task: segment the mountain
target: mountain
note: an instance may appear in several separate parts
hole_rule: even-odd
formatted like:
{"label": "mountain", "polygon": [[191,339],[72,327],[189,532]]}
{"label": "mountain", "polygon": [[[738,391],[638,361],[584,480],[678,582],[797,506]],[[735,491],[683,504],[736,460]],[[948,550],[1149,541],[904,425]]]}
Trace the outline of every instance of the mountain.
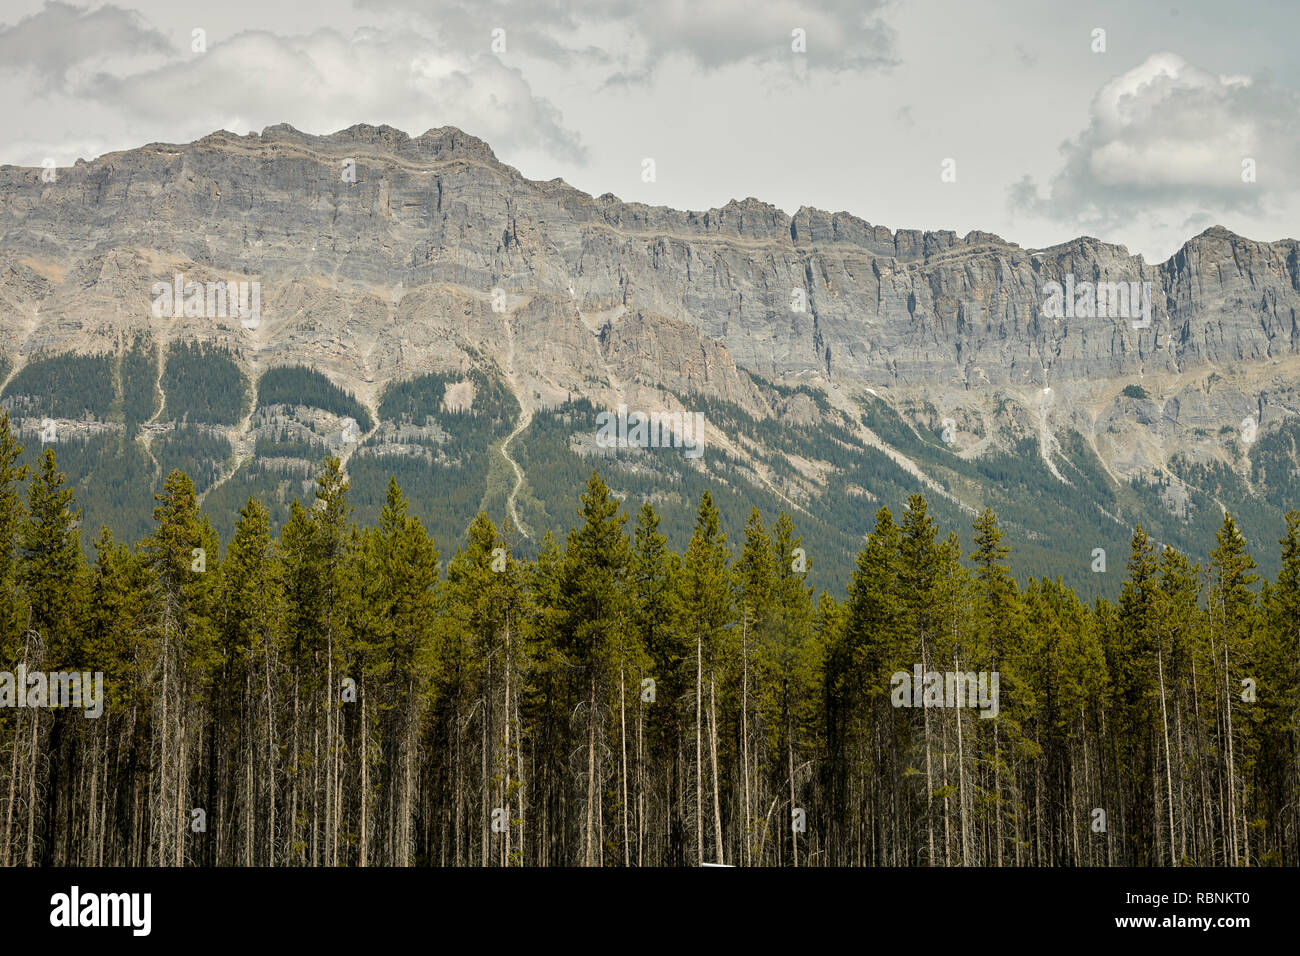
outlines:
{"label": "mountain", "polygon": [[[580,484],[595,466],[628,501],[655,500],[674,545],[685,543],[700,490],[713,490],[733,541],[751,505],[795,516],[815,581],[839,588],[877,508],[923,490],[938,518],[968,541],[973,512],[993,506],[1024,566],[1094,595],[1114,591],[1133,524],[1195,557],[1208,551],[1225,508],[1238,517],[1266,574],[1274,572],[1281,515],[1300,498],[1297,411],[1300,406],[1300,242],[1258,242],[1212,227],[1158,265],[1090,237],[1031,251],[987,233],[892,231],[847,214],[802,208],[792,216],[753,198],[700,213],[653,207],[525,178],[474,136],[447,127],[416,136],[364,124],[324,137],[280,125],[246,137],[220,131],[187,145],[153,144],[55,170],[0,166],[0,325],[4,400],[32,453],[49,437],[78,492],[85,526],[135,540],[150,526],[149,495],[173,466],[191,474],[223,539],[248,495],[261,495],[281,522],[293,498],[311,498],[311,476],[327,452],[344,458],[361,520],[374,520],[391,473],[444,547],[457,541],[476,511],[486,508],[526,555],[548,530],[567,530]],[[601,414],[703,413],[704,449],[612,447],[598,440]],[[256,316],[230,315],[239,282],[251,285]],[[226,309],[211,291],[229,282]]]}

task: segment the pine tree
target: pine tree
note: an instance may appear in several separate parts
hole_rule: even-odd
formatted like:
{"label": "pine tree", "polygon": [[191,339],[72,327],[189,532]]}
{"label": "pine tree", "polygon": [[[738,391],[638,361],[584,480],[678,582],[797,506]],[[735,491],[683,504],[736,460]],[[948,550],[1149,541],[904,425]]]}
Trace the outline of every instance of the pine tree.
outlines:
{"label": "pine tree", "polygon": [[1119,840],[1128,863],[1151,866],[1158,821],[1155,790],[1156,768],[1155,764],[1157,721],[1155,714],[1158,682],[1156,620],[1158,584],[1156,559],[1147,534],[1139,524],[1133,534],[1126,578],[1121,590],[1116,627],[1108,636],[1107,667],[1113,681],[1110,707],[1117,729],[1114,761],[1120,784],[1118,814],[1122,836]]}
{"label": "pine tree", "polygon": [[152,579],[150,621],[155,636],[160,679],[154,708],[158,714],[153,736],[157,765],[152,818],[158,827],[155,848],[158,865],[183,865],[186,861],[190,785],[191,733],[195,719],[191,712],[200,692],[208,690],[208,679],[217,661],[210,625],[210,583],[217,569],[215,544],[209,537],[210,530],[200,520],[193,482],[181,472],[173,470],[156,496],[155,530],[142,544],[143,559]]}
{"label": "pine tree", "polygon": [[[800,809],[807,815],[812,796],[807,787],[812,775],[805,772],[813,761],[800,759],[814,748],[822,733],[819,692],[823,677],[825,646],[814,624],[812,589],[805,583],[811,566],[788,514],[780,512],[771,542],[770,582],[759,591],[768,594],[767,611],[758,630],[760,652],[758,674],[766,678],[772,692],[760,696],[766,703],[765,723],[773,752],[768,760],[775,774],[779,772],[781,786],[773,791],[788,795],[791,814]],[[789,860],[796,866],[808,856],[806,848],[801,858],[800,832],[793,827],[781,826],[777,832],[790,838]]]}
{"label": "pine tree", "polygon": [[1160,579],[1155,608],[1157,687],[1159,695],[1160,747],[1163,752],[1162,787],[1157,787],[1157,794],[1165,806],[1156,831],[1166,843],[1160,861],[1173,865],[1190,860],[1189,854],[1199,844],[1194,834],[1190,838],[1186,807],[1189,772],[1199,759],[1196,749],[1186,746],[1183,727],[1191,728],[1196,722],[1194,684],[1194,656],[1201,637],[1202,613],[1198,606],[1199,592],[1198,570],[1180,553],[1167,546],[1160,555]]}
{"label": "pine tree", "polygon": [[772,543],[764,529],[760,512],[754,507],[745,527],[745,542],[736,567],[737,589],[741,614],[740,666],[741,670],[740,706],[741,714],[742,837],[745,863],[752,864],[753,850],[751,838],[755,803],[759,796],[754,764],[760,757],[759,749],[751,731],[751,671],[761,658],[754,655],[751,648],[762,647],[765,638],[771,631],[774,602],[775,573]]}
{"label": "pine tree", "polygon": [[26,512],[18,528],[19,579],[27,597],[30,625],[44,645],[52,663],[77,662],[82,655],[78,625],[81,612],[78,593],[79,575],[83,565],[78,526],[82,512],[76,508],[73,490],[65,486],[66,475],[58,471],[54,451],[47,448],[41,457],[41,466],[29,488]]}
{"label": "pine tree", "polygon": [[278,755],[276,740],[276,708],[280,693],[278,674],[281,646],[282,583],[279,556],[270,534],[268,510],[258,501],[250,498],[241,510],[231,543],[221,564],[220,593],[220,634],[223,676],[220,684],[238,693],[217,697],[222,710],[212,731],[231,734],[230,749],[238,756],[239,764],[231,763],[223,776],[239,783],[226,798],[226,813],[242,817],[242,842],[231,850],[230,863],[274,865],[276,858]]}
{"label": "pine tree", "polygon": [[[730,553],[720,526],[719,514],[710,494],[706,491],[701,498],[694,532],[687,548],[682,574],[684,626],[695,642],[695,714],[696,838],[697,859],[700,864],[710,855],[720,864],[725,863],[721,818],[721,782],[718,774],[717,745],[718,734],[717,689],[720,673],[727,664],[727,632],[733,621],[733,598],[729,565]],[[706,674],[708,691],[709,789],[712,799],[713,853],[708,855],[704,808],[705,774],[703,744],[704,735]]]}
{"label": "pine tree", "polygon": [[[80,518],[72,490],[64,486],[66,476],[58,470],[53,450],[47,449],[28,489],[26,513],[18,523],[18,581],[24,592],[28,623],[17,657],[25,671],[56,670],[64,666],[79,667],[85,661],[83,562],[77,526]],[[57,785],[59,774],[65,774],[76,751],[67,710],[59,709],[49,716],[32,709],[17,722],[13,769],[16,781],[6,816],[6,848],[12,827],[13,803],[23,788],[17,777],[21,773],[26,785],[23,860],[26,865],[63,863],[63,849],[57,824],[69,818],[71,793]],[[42,813],[51,838],[37,846],[37,813]],[[13,446],[0,450],[0,459],[13,453]]]}
{"label": "pine tree", "polygon": [[17,590],[17,565],[15,551],[15,540],[23,519],[23,504],[19,485],[27,478],[27,465],[18,464],[24,450],[11,429],[8,411],[0,412],[0,661],[8,662],[13,659],[21,628],[20,609]]}
{"label": "pine tree", "polygon": [[1257,712],[1242,692],[1245,680],[1252,680],[1255,669],[1255,621],[1256,599],[1250,587],[1259,577],[1251,572],[1256,565],[1246,549],[1246,542],[1231,515],[1227,513],[1216,537],[1217,546],[1210,556],[1207,601],[1211,653],[1217,688],[1215,696],[1221,707],[1218,735],[1222,743],[1227,796],[1220,809],[1227,833],[1227,865],[1251,865],[1250,830],[1247,808],[1252,798],[1249,784],[1255,758],[1255,717]]}
{"label": "pine tree", "polygon": [[827,770],[833,843],[845,857],[840,862],[856,865],[894,865],[900,861],[899,851],[906,849],[898,813],[893,811],[903,773],[896,744],[896,722],[889,694],[892,673],[912,667],[900,576],[902,569],[901,534],[887,507],[877,510],[874,527],[858,557],[849,587],[843,626],[828,652],[825,680],[827,745],[832,761]]}
{"label": "pine tree", "polygon": [[[422,704],[435,656],[432,627],[439,610],[438,575],[439,553],[418,518],[407,514],[407,501],[394,479],[390,480],[379,527],[371,541],[378,578],[378,646],[371,655],[371,668],[380,709],[387,713],[382,728],[384,762],[396,772],[389,794],[389,817],[401,823],[390,835],[392,857],[397,865],[410,865],[414,849],[409,824],[415,800],[417,731],[423,717]],[[321,511],[327,522],[317,540],[328,540],[335,520],[325,508]],[[340,495],[347,490],[344,484],[340,490],[326,489],[329,493]],[[340,784],[335,782],[337,804]]]}
{"label": "pine tree", "polygon": [[563,617],[561,647],[577,679],[573,689],[576,704],[582,709],[586,729],[584,745],[586,755],[582,861],[585,866],[601,865],[604,845],[601,800],[605,770],[599,741],[603,741],[605,705],[612,678],[611,662],[619,634],[627,622],[626,581],[630,559],[629,541],[623,529],[626,518],[600,475],[593,473],[582,496],[582,526],[569,532],[558,596]]}
{"label": "pine tree", "polygon": [[1287,513],[1285,534],[1281,539],[1281,566],[1275,587],[1265,587],[1260,600],[1267,612],[1258,652],[1259,754],[1256,767],[1257,775],[1258,816],[1263,844],[1259,852],[1261,862],[1297,866],[1296,845],[1287,834],[1300,834],[1300,511],[1292,510]]}
{"label": "pine tree", "polygon": [[[687,781],[686,740],[689,712],[685,704],[691,693],[693,641],[688,643],[682,624],[679,556],[667,549],[667,538],[658,531],[660,518],[649,501],[639,509],[629,567],[630,587],[630,619],[637,643],[644,650],[649,685],[643,685],[636,702],[638,790],[637,864],[656,862],[681,865],[686,861],[688,821],[693,815],[686,806]],[[645,855],[647,831],[658,823],[666,837],[666,858],[651,862]],[[660,779],[652,779],[649,764],[652,754],[668,755]],[[647,792],[653,787],[663,808],[663,818],[657,821],[647,818],[653,804]]]}
{"label": "pine tree", "polygon": [[[970,556],[974,564],[973,657],[987,672],[999,674],[1000,687],[1011,689],[1002,676],[1007,660],[1015,645],[1016,635],[1023,632],[1022,608],[1017,586],[1006,565],[1009,549],[1001,543],[1003,535],[993,511],[986,508],[975,520],[975,548]],[[1005,831],[1011,806],[1004,801],[1003,776],[1009,772],[1004,759],[1006,743],[1002,720],[989,720],[976,725],[976,733],[988,737],[991,752],[984,762],[985,771],[973,785],[979,793],[992,795],[987,801],[981,798],[980,802],[990,805],[993,820],[991,852],[983,853],[985,865],[1004,865]]]}

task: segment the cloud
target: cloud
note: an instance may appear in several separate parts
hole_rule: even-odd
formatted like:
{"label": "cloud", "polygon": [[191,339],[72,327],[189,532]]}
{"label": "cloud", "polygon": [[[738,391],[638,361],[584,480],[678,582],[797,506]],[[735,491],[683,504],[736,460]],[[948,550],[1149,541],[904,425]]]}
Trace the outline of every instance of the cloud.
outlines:
{"label": "cloud", "polygon": [[29,70],[36,76],[38,89],[44,92],[65,90],[75,79],[77,68],[107,62],[117,57],[173,53],[173,46],[163,34],[149,27],[139,13],[110,4],[91,10],[55,0],[46,0],[42,10],[11,25],[0,26],[0,64],[8,68]]}
{"label": "cloud", "polygon": [[535,94],[519,72],[489,54],[469,55],[450,50],[407,30],[397,34],[366,28],[348,37],[326,28],[309,35],[288,37],[262,31],[246,31],[217,43],[210,39],[206,53],[189,52],[163,65],[123,75],[103,72],[88,76],[71,92],[82,100],[99,104],[108,121],[166,141],[186,141],[222,128],[241,133],[281,123],[322,135],[360,123],[388,124],[416,135],[432,127],[456,125],[502,149],[535,148],[581,164],[586,152],[579,136],[565,127],[558,109]]}
{"label": "cloud", "polygon": [[[894,34],[882,17],[888,0],[712,0],[706,3],[684,0],[645,3],[640,0],[448,0],[432,10],[426,0],[358,0],[358,6],[366,9],[407,14],[436,26],[439,33],[472,48],[488,48],[492,29],[506,30],[507,54],[520,53],[567,65],[576,60],[612,66],[606,82],[610,85],[644,82],[668,57],[678,57],[703,69],[716,69],[743,63],[789,63],[792,56],[800,55],[808,69],[835,72],[879,68],[893,63]],[[792,52],[792,31],[804,30],[806,53]]]}
{"label": "cloud", "polygon": [[[1044,190],[1028,175],[1011,186],[1008,197],[1012,209],[1064,222],[1108,228],[1140,214],[1161,220],[1206,223],[1225,210],[1259,212],[1265,202],[1295,193],[1300,165],[1300,96],[1245,76],[1220,76],[1195,66],[1173,53],[1155,53],[1139,65],[1105,83],[1092,99],[1089,127],[1061,147],[1065,162]],[[1257,181],[1243,182],[1243,163],[1253,160]]]}

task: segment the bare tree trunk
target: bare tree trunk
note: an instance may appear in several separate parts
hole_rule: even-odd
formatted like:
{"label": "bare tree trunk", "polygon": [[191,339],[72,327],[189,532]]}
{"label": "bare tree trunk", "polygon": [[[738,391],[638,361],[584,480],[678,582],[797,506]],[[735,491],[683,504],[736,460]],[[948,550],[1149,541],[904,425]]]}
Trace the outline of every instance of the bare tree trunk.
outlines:
{"label": "bare tree trunk", "polygon": [[312,867],[319,866],[320,848],[320,830],[319,821],[320,799],[319,723],[313,704],[312,709],[313,738],[312,755],[312,783],[311,806],[312,819],[311,830],[312,835],[311,844],[311,863]]}
{"label": "bare tree trunk", "polygon": [[626,715],[625,698],[625,677],[623,665],[620,663],[620,724],[622,793],[623,839],[623,862],[625,867],[630,866],[630,853],[628,788]]}
{"label": "bare tree trunk", "polygon": [[[291,765],[292,769],[291,800],[289,823],[289,835],[286,849],[289,856],[296,853],[298,819],[299,775],[300,764],[299,743],[299,680],[295,664],[294,686],[293,727]],[[299,862],[302,863],[302,857],[299,853]]]}
{"label": "bare tree trunk", "polygon": [[[521,866],[527,863],[525,838],[526,806],[526,781],[522,749],[522,739],[523,735],[522,729],[515,735],[515,748],[516,772],[518,779],[517,792],[518,796],[519,814],[518,856]],[[518,695],[515,697],[515,722],[519,724],[519,712]]]}
{"label": "bare tree trunk", "polygon": [[724,863],[724,849],[720,805],[720,782],[718,774],[717,747],[717,725],[715,683],[714,674],[711,667],[710,678],[710,757],[713,788],[713,808],[717,861],[720,865]]}
{"label": "bare tree trunk", "polygon": [[[967,809],[965,790],[964,765],[964,752],[962,722],[962,708],[956,708],[956,718],[958,753],[958,771],[959,785],[958,789],[959,803],[959,816],[961,832],[961,844],[962,866],[970,866]],[[958,656],[954,649],[954,669],[956,673],[961,673]]]}
{"label": "bare tree trunk", "polygon": [[337,865],[336,829],[334,825],[334,791],[336,750],[334,742],[334,685],[332,631],[332,620],[327,626],[327,685],[325,689],[326,729],[326,782],[325,821],[326,838],[329,842],[327,853],[328,862],[331,867]]}
{"label": "bare tree trunk", "polygon": [[359,679],[358,696],[360,700],[360,814],[359,834],[358,865],[363,868],[368,865],[369,847],[369,816],[370,794],[369,771],[369,739],[366,704],[366,688],[363,669]]}
{"label": "bare tree trunk", "polygon": [[1228,751],[1228,794],[1227,809],[1230,820],[1234,860],[1231,865],[1248,865],[1249,861],[1248,827],[1243,796],[1242,817],[1242,845],[1239,850],[1236,834],[1236,810],[1235,761],[1232,718],[1232,701],[1228,643],[1225,635],[1224,645],[1226,722]]}
{"label": "bare tree trunk", "polygon": [[1163,679],[1163,648],[1158,646],[1158,665],[1159,687],[1161,700],[1162,722],[1165,750],[1166,776],[1166,789],[1168,809],[1170,862],[1171,866],[1177,865],[1176,848],[1176,837],[1174,829],[1174,819],[1171,762],[1167,710],[1165,690]]}
{"label": "bare tree trunk", "polygon": [[31,729],[29,754],[28,783],[29,788],[26,836],[25,866],[32,867],[35,863],[34,848],[35,832],[35,811],[37,800],[36,792],[37,776],[37,756],[39,717],[39,711],[29,711],[29,725]]}
{"label": "bare tree trunk", "polygon": [[[11,858],[11,848],[13,812],[17,791],[22,788],[19,782],[19,765],[18,756],[20,748],[19,741],[21,732],[19,721],[15,718],[13,750],[11,762],[10,782],[2,847],[3,857],[0,861],[0,866],[9,867]],[[30,637],[28,632],[24,637],[23,672],[26,672],[29,660]]]}
{"label": "bare tree trunk", "polygon": [[511,856],[511,820],[510,803],[512,802],[511,785],[511,761],[510,740],[511,718],[511,687],[510,682],[512,666],[510,625],[507,618],[505,641],[504,712],[504,797],[502,804],[506,811],[506,826],[504,842],[504,863],[509,867]]}
{"label": "bare tree trunk", "polygon": [[1000,781],[1000,764],[999,731],[998,722],[994,720],[993,734],[994,738],[994,781],[996,825],[996,865],[1002,867],[1003,839],[1003,817],[1001,807],[1002,795]]}
{"label": "bare tree trunk", "polygon": [[1201,735],[1202,721],[1199,705],[1199,695],[1195,656],[1191,659],[1192,685],[1195,727],[1194,742],[1195,752],[1197,756],[1196,765],[1197,770],[1202,833],[1201,846],[1209,847],[1209,830],[1207,785],[1205,777],[1205,763],[1201,757],[1202,749],[1202,739]]}
{"label": "bare tree trunk", "polygon": [[586,834],[584,866],[593,866],[595,856],[593,844],[594,838],[595,789],[595,682],[593,678],[590,685],[588,715],[588,752],[586,808]]}
{"label": "bare tree trunk", "polygon": [[253,718],[256,704],[252,689],[253,672],[250,666],[245,675],[245,694],[242,709],[245,715],[245,722],[241,730],[241,741],[243,745],[246,766],[245,789],[244,866],[249,867],[254,865],[255,818],[254,810],[255,800],[255,752]]}
{"label": "bare tree trunk", "polygon": [[[411,825],[412,749],[410,738],[412,721],[408,710],[407,725],[404,734],[405,765],[404,770],[404,804],[401,819],[401,834],[402,838],[401,855],[401,865],[408,868],[411,864],[410,858],[411,846]],[[407,701],[411,700],[413,696],[413,690],[408,681],[407,694]]]}
{"label": "bare tree trunk", "polygon": [[[480,819],[490,820],[493,809],[490,805],[491,797],[488,765],[489,741],[490,736],[489,727],[491,684],[490,661],[489,657],[488,682],[488,691],[480,702],[482,707],[480,721],[481,732],[480,739]],[[491,828],[483,825],[480,829],[480,850],[481,866],[486,867],[489,861]]]}
{"label": "bare tree trunk", "polygon": [[[789,779],[790,805],[793,812],[796,806],[795,784],[792,735],[789,731],[789,722],[787,718],[787,756]],[[798,832],[791,825],[793,865],[796,869],[799,865]]]}
{"label": "bare tree trunk", "polygon": [[[933,818],[933,781],[930,733],[929,708],[925,707],[923,711],[923,730],[925,741],[926,786],[926,828],[929,854],[927,862],[929,866],[935,866],[935,852]],[[928,671],[927,651],[924,637],[922,637],[922,671]]]}
{"label": "bare tree trunk", "polygon": [[[944,867],[951,866],[950,800],[948,794],[948,753],[947,726],[945,722],[940,721],[941,735],[940,747],[941,755],[941,769],[944,793],[943,805],[944,839]],[[955,714],[960,714],[960,708],[953,708]]]}
{"label": "bare tree trunk", "polygon": [[176,763],[176,822],[175,865],[179,867],[184,865],[184,852],[187,839],[186,834],[188,829],[185,825],[184,797],[185,793],[185,747],[184,688],[182,684],[177,707],[179,718],[177,758]]}
{"label": "bare tree trunk", "polygon": [[747,624],[748,608],[742,611],[742,764],[744,811],[743,825],[741,831],[745,849],[744,857],[746,865],[752,865],[752,859],[750,834],[751,816],[749,746],[748,716],[747,709],[748,683]]}
{"label": "bare tree trunk", "polygon": [[462,725],[460,692],[458,679],[456,705],[453,717],[455,724],[455,743],[454,756],[455,774],[454,793],[453,797],[455,804],[455,863],[459,866],[464,862],[463,831],[464,826],[463,767]]}
{"label": "bare tree trunk", "polygon": [[702,636],[697,629],[697,663],[695,712],[696,722],[696,801],[697,833],[697,852],[699,865],[703,865],[704,853],[703,793],[702,774],[703,765],[702,752]]}
{"label": "bare tree trunk", "polygon": [[268,778],[267,789],[269,808],[269,822],[267,834],[267,866],[275,867],[277,785],[274,740],[274,730],[276,717],[271,682],[271,666],[269,636],[263,633],[266,688],[266,753]]}
{"label": "bare tree trunk", "polygon": [[[637,830],[638,834],[637,849],[637,862],[639,867],[644,865],[643,855],[645,827],[644,810],[645,788],[643,752],[643,725],[641,700],[638,695],[637,712],[637,739],[636,744],[637,766]],[[666,807],[671,805],[669,800]]]}
{"label": "bare tree trunk", "polygon": [[18,786],[18,756],[20,748],[19,741],[21,730],[15,719],[14,738],[11,765],[9,788],[3,837],[2,851],[3,855],[0,859],[0,866],[6,867],[10,866],[13,811]]}
{"label": "bare tree trunk", "polygon": [[169,654],[169,622],[164,619],[164,638],[162,651],[163,665],[162,688],[162,714],[160,723],[162,738],[160,749],[160,761],[158,807],[155,819],[159,821],[158,846],[158,866],[165,866],[167,858],[165,840],[166,831],[164,822],[169,811],[165,793],[168,776],[167,765],[168,738]]}

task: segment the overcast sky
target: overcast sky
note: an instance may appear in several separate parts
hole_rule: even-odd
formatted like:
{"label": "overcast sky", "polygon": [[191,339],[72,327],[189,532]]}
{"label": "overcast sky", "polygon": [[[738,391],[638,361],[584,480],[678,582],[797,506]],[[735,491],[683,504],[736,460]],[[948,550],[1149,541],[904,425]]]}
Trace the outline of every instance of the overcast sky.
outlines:
{"label": "overcast sky", "polygon": [[[889,228],[984,230],[1031,248],[1092,234],[1159,261],[1213,223],[1261,240],[1300,235],[1300,58],[1294,54],[1300,7],[1294,0],[1059,2],[1055,0],[652,0],[221,0],[126,0],[122,4],[0,0],[0,71],[7,122],[0,124],[0,162],[36,166],[49,156],[59,165],[154,141],[186,142],[222,128],[243,134],[282,122],[312,133],[327,133],[361,122],[392,125],[413,134],[450,124],[485,139],[501,159],[535,180],[559,177],[589,193],[702,210],[752,195],[792,213],[802,205],[849,212]],[[641,178],[645,158],[655,159],[655,182]],[[805,52],[793,51],[795,30],[803,31]],[[1253,160],[1254,182],[1242,182],[1246,160]],[[956,181],[942,181],[948,159]]]}

